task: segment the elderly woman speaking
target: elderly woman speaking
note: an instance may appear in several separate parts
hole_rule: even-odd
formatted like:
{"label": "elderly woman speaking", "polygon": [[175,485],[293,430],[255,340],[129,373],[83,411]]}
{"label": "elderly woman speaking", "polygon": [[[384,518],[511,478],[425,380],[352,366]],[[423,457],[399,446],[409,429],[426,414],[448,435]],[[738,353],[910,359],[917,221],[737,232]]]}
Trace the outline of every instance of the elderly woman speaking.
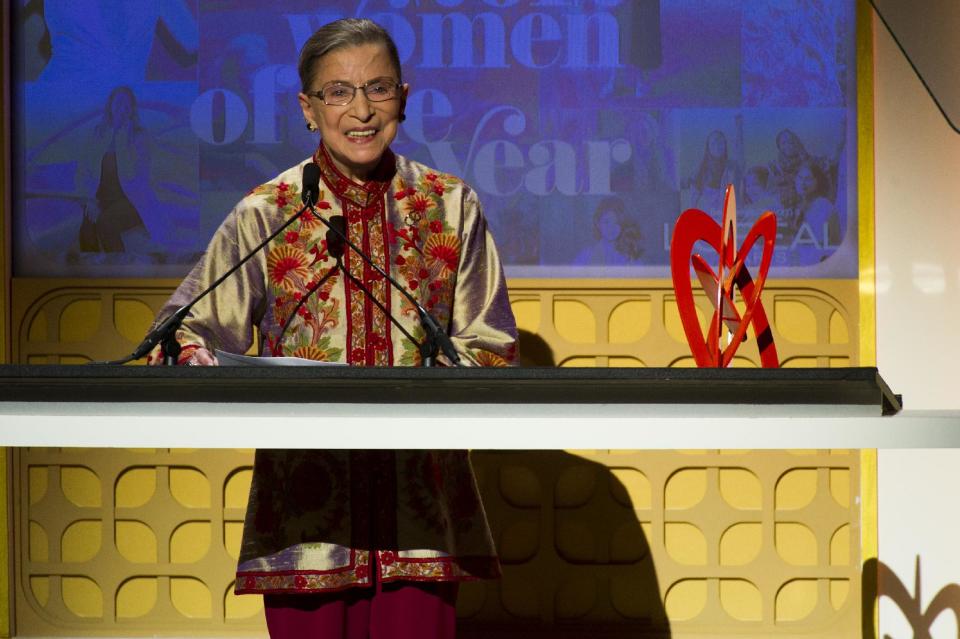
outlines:
{"label": "elderly woman speaking", "polygon": [[[236,593],[262,593],[271,637],[453,637],[457,581],[498,576],[499,565],[466,451],[261,451],[257,451],[237,574]],[[403,118],[409,86],[403,83],[396,46],[381,26],[364,19],[344,19],[323,26],[305,44],[298,59],[302,90],[298,98],[308,128],[322,136],[314,155],[250,192],[231,212],[215,234],[205,254],[160,313],[161,318],[186,303],[299,211],[303,165],[316,163],[321,177],[316,209],[325,219],[343,215],[347,238],[396,280],[444,326],[463,364],[486,366],[508,365],[515,357],[516,333],[500,262],[475,192],[461,180],[394,154],[389,147]],[[334,263],[325,226],[307,211],[192,310],[176,337],[184,345],[179,363],[215,366],[214,349],[242,353],[252,346],[254,325],[259,329],[261,356],[290,356],[362,366],[418,365],[422,356],[415,341],[424,337],[415,305],[348,247],[342,257],[345,270],[322,280]],[[391,323],[387,312],[397,318],[404,330]],[[318,428],[338,428],[336,423],[319,423]]]}

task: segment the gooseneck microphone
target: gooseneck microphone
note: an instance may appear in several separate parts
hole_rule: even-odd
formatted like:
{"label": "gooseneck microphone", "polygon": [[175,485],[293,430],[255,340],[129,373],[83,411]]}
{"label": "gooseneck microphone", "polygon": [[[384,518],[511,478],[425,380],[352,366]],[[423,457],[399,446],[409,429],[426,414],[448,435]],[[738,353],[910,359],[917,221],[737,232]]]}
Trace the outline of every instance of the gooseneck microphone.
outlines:
{"label": "gooseneck microphone", "polygon": [[[313,216],[327,226],[328,232],[332,232],[354,251],[368,265],[384,278],[414,306],[426,334],[425,340],[417,346],[421,355],[422,366],[429,367],[434,365],[438,352],[442,351],[455,366],[462,366],[460,358],[450,338],[433,315],[426,309],[401,285],[378,265],[360,248],[349,239],[345,231],[337,228],[315,211],[312,205],[316,200],[306,203]],[[399,328],[399,324],[365,288],[348,273],[348,277],[364,291]],[[306,167],[314,166],[319,176],[319,166],[309,162],[303,170],[306,177]],[[404,330],[403,332],[413,343],[417,343]]]}
{"label": "gooseneck microphone", "polygon": [[128,357],[107,362],[96,362],[102,364],[122,364],[144,357],[158,344],[162,344],[164,365],[176,365],[181,349],[176,339],[176,333],[183,321],[197,303],[216,288],[308,210],[312,210],[312,205],[318,199],[320,171],[318,166],[312,162],[305,165],[302,172],[302,197],[304,205],[297,214],[292,216],[238,262],[186,305],[182,306],[149,332],[137,348]]}

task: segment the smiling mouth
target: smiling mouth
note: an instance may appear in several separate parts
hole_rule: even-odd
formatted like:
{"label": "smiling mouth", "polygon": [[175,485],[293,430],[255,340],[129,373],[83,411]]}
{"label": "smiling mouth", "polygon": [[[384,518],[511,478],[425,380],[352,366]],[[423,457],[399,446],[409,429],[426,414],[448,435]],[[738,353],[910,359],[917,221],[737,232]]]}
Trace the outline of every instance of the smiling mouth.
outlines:
{"label": "smiling mouth", "polygon": [[368,130],[358,130],[348,131],[346,134],[348,138],[357,139],[359,140],[369,138],[374,136],[378,132],[374,129],[370,129]]}

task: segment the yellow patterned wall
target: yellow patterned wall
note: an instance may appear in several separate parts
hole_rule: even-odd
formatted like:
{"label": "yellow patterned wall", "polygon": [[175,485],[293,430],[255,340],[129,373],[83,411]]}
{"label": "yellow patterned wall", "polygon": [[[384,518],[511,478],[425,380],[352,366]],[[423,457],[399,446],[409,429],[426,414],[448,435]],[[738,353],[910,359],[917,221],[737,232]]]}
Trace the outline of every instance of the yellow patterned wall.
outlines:
{"label": "yellow patterned wall", "polygon": [[[615,636],[797,636],[850,637],[859,629],[859,455],[848,451],[570,451],[507,452],[481,451],[472,456],[505,570],[502,580],[463,585],[458,610],[466,634],[520,629],[525,636],[552,636],[558,631],[608,630]],[[249,634],[263,631],[260,598],[230,594],[253,456],[247,451],[19,449],[16,453],[16,567],[17,632],[23,636]]]}
{"label": "yellow patterned wall", "polygon": [[17,630],[19,635],[72,635],[106,631],[118,634],[206,632],[220,633],[260,628],[260,598],[233,596],[232,584],[251,473],[252,454],[248,451],[85,450],[79,449],[17,449],[16,490],[20,500],[17,512]]}
{"label": "yellow patterned wall", "polygon": [[[519,327],[545,343],[555,364],[562,366],[639,366],[660,367],[693,365],[678,314],[671,283],[667,280],[511,280],[510,296]],[[160,281],[86,281],[15,279],[14,284],[14,361],[25,363],[77,363],[118,358],[134,349],[175,283]],[[859,366],[858,317],[858,285],[856,280],[781,281],[768,282],[762,300],[769,314],[782,366]],[[749,340],[739,349],[735,366],[759,366],[759,356],[751,332]],[[696,296],[701,322],[712,313],[706,296]],[[521,341],[521,352],[528,351],[543,354],[533,343]]]}
{"label": "yellow patterned wall", "polygon": [[[680,320],[671,282],[667,280],[512,280],[510,286],[512,305],[520,328],[541,337],[552,351],[552,359],[558,366],[663,367],[694,365]],[[778,281],[768,282],[761,297],[770,318],[781,365],[791,367],[858,366],[858,344],[850,337],[857,334],[858,300],[857,282],[852,280]],[[759,366],[759,354],[751,331],[748,340],[738,351],[734,366]],[[694,294],[703,333],[713,308],[704,294]],[[526,350],[521,340],[521,354]]]}

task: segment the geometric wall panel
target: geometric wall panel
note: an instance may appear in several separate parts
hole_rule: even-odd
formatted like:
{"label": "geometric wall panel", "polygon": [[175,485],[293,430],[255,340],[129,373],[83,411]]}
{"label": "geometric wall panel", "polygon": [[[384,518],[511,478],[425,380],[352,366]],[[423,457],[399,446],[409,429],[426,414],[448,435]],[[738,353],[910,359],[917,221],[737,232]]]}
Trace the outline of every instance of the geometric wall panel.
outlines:
{"label": "geometric wall panel", "polygon": [[[859,630],[860,568],[859,454],[853,451],[473,451],[472,458],[503,566],[503,579],[462,584],[457,608],[462,637],[635,637],[855,635]],[[97,450],[31,448],[14,450],[16,485],[16,627],[19,636],[158,635],[210,634],[228,637],[264,633],[260,597],[231,595],[252,459],[251,450]]]}

